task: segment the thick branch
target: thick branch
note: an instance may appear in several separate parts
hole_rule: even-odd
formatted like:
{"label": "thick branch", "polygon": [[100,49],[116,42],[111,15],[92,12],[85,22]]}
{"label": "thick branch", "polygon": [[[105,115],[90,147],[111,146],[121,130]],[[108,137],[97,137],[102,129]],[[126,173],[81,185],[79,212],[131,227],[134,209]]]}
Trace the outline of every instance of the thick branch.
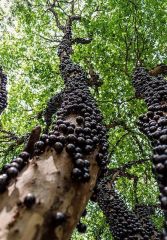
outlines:
{"label": "thick branch", "polygon": [[91,43],[92,39],[93,38],[76,38],[72,40],[72,44],[87,44]]}
{"label": "thick branch", "polygon": [[154,68],[149,71],[149,73],[151,76],[155,76],[155,77],[159,75],[159,74],[163,74],[166,75],[167,73],[167,65],[163,64],[159,64],[161,65],[158,65]]}
{"label": "thick branch", "polygon": [[32,131],[30,135],[27,143],[24,149],[24,151],[29,152],[29,153],[32,158],[32,155],[34,151],[34,144],[38,141],[39,141],[40,136],[41,132],[41,128],[42,127],[38,126],[36,127],[32,130]]}
{"label": "thick branch", "polygon": [[71,22],[74,21],[80,21],[81,20],[81,16],[79,15],[73,15],[69,17],[69,18]]}

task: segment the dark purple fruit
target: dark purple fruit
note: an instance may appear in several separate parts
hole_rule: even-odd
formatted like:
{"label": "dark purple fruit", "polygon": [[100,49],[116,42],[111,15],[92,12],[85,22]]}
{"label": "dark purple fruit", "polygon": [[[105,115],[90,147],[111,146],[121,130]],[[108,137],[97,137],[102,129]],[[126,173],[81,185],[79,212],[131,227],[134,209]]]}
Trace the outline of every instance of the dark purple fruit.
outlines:
{"label": "dark purple fruit", "polygon": [[57,141],[62,143],[64,145],[66,141],[66,140],[65,136],[61,135],[57,137]]}
{"label": "dark purple fruit", "polygon": [[18,157],[12,160],[12,162],[14,162],[18,163],[20,169],[21,168],[25,165],[25,164],[22,158]]}
{"label": "dark purple fruit", "polygon": [[78,168],[74,168],[72,171],[72,175],[74,178],[78,178],[82,176],[82,171]]}
{"label": "dark purple fruit", "polygon": [[57,213],[52,213],[51,222],[51,224],[55,227],[56,227],[63,224],[66,220],[66,215],[64,213],[60,212],[55,212]]}
{"label": "dark purple fruit", "polygon": [[85,139],[84,138],[80,136],[80,137],[77,138],[78,145],[82,147],[84,144],[85,146]]}
{"label": "dark purple fruit", "polygon": [[87,229],[87,226],[85,224],[81,223],[79,223],[78,225],[77,223],[77,228],[78,232],[83,233],[85,233]]}
{"label": "dark purple fruit", "polygon": [[8,168],[12,167],[11,166],[11,164],[9,163],[7,163],[3,166],[2,171],[5,172],[6,172]]}
{"label": "dark purple fruit", "polygon": [[67,131],[69,134],[72,133],[70,134],[74,133],[74,128],[72,126],[68,126],[67,129]]}
{"label": "dark purple fruit", "polygon": [[76,147],[75,151],[76,149],[76,153],[81,153],[82,151],[83,150],[79,147]]}
{"label": "dark purple fruit", "polygon": [[73,134],[69,134],[67,137],[67,141],[70,143],[75,143],[76,141],[76,136]]}
{"label": "dark purple fruit", "polygon": [[28,161],[28,160],[30,156],[28,152],[25,151],[23,152],[20,154],[19,153],[19,157],[21,157],[24,161]]}
{"label": "dark purple fruit", "polygon": [[42,134],[40,138],[40,140],[44,142],[45,144],[48,138],[48,135],[46,134]]}
{"label": "dark purple fruit", "polygon": [[43,141],[37,141],[34,145],[35,150],[36,149],[43,150],[45,145]]}
{"label": "dark purple fruit", "polygon": [[64,133],[66,133],[68,130],[66,124],[60,124],[59,126],[59,130],[63,132]]}
{"label": "dark purple fruit", "polygon": [[84,160],[82,159],[77,159],[75,163],[75,165],[79,168],[85,167],[84,166]]}
{"label": "dark purple fruit", "polygon": [[82,116],[78,116],[76,119],[76,121],[78,124],[79,125],[83,123],[84,122],[84,118]]}
{"label": "dark purple fruit", "polygon": [[159,139],[162,144],[167,144],[167,135],[161,135]]}
{"label": "dark purple fruit", "polygon": [[4,174],[0,175],[0,191],[1,193],[5,191],[6,189],[8,178],[7,174]]}
{"label": "dark purple fruit", "polygon": [[54,148],[58,154],[61,153],[64,147],[62,143],[61,142],[57,142],[54,144]]}
{"label": "dark purple fruit", "polygon": [[161,205],[163,209],[167,210],[167,197],[165,196],[164,196],[160,199],[161,201]]}
{"label": "dark purple fruit", "polygon": [[75,133],[78,134],[82,133],[83,131],[82,127],[76,127],[75,129]]}
{"label": "dark purple fruit", "polygon": [[83,180],[84,182],[88,182],[90,179],[90,174],[86,172],[83,174]]}
{"label": "dark purple fruit", "polygon": [[69,143],[68,145],[67,143],[66,150],[67,152],[71,154],[73,154],[75,151],[75,145],[71,143]]}
{"label": "dark purple fruit", "polygon": [[84,151],[87,155],[88,154],[92,151],[92,146],[90,145],[86,145]]}
{"label": "dark purple fruit", "polygon": [[84,128],[84,133],[86,134],[90,134],[91,133],[91,129],[87,127]]}
{"label": "dark purple fruit", "polygon": [[49,145],[50,143],[51,145],[55,143],[57,139],[57,137],[53,134],[48,137],[49,141]]}
{"label": "dark purple fruit", "polygon": [[90,139],[86,139],[86,144],[91,145],[93,145],[93,141]]}
{"label": "dark purple fruit", "polygon": [[82,213],[82,215],[80,216],[85,217],[87,214],[87,210],[85,209]]}
{"label": "dark purple fruit", "polygon": [[14,168],[20,169],[20,167],[18,163],[16,162],[11,162],[11,167],[16,167]]}
{"label": "dark purple fruit", "polygon": [[18,174],[18,169],[15,167],[11,167],[9,168],[8,168],[6,172],[9,178],[13,178],[17,176]]}
{"label": "dark purple fruit", "polygon": [[88,160],[84,160],[84,164],[86,168],[87,166],[87,169],[90,165],[90,162]]}
{"label": "dark purple fruit", "polygon": [[26,207],[30,209],[30,208],[34,207],[33,206],[36,202],[36,196],[35,198],[34,194],[30,193],[28,193],[24,199],[24,201],[23,202]]}
{"label": "dark purple fruit", "polygon": [[76,151],[77,153],[74,155],[75,160],[76,159],[78,159],[83,157],[83,154],[79,153],[81,152],[77,152],[77,147],[76,149]]}

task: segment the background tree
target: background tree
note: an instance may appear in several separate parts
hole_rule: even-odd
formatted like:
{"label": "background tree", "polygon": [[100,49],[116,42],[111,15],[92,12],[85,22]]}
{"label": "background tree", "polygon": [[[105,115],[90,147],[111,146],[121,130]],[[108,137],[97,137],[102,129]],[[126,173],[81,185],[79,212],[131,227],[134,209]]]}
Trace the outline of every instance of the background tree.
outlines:
{"label": "background tree", "polygon": [[[136,120],[141,113],[145,112],[146,107],[142,99],[136,99],[131,82],[131,74],[137,62],[141,62],[149,69],[161,63],[165,63],[166,42],[164,25],[166,24],[165,11],[166,1],[162,1],[161,6],[157,5],[157,1],[153,0],[147,1],[113,1],[87,1],[81,2],[75,0],[75,8],[78,14],[82,14],[82,24],[75,23],[73,30],[75,36],[89,36],[94,39],[89,45],[75,45],[73,59],[89,71],[90,66],[87,62],[91,62],[103,81],[103,85],[98,88],[98,93],[92,88],[92,93],[96,99],[105,119],[106,124],[109,130],[109,146],[111,161],[110,168],[120,168],[124,163],[142,159],[150,159],[151,145],[146,137],[138,131]],[[12,4],[1,5],[1,41],[0,56],[2,65],[8,77],[9,104],[1,119],[2,130],[1,135],[1,154],[2,164],[10,160],[20,152],[27,137],[36,124],[44,127],[44,120],[39,116],[45,107],[48,100],[55,94],[55,88],[58,93],[63,85],[59,75],[58,60],[56,53],[60,33],[56,27],[54,18],[47,9],[45,1],[24,1],[20,2],[16,1]],[[119,176],[116,182],[116,186],[124,197],[129,206],[134,207],[136,199],[135,192],[139,202],[157,204],[157,190],[155,181],[152,175],[150,161],[146,161],[142,164],[134,165],[124,172],[138,176],[137,189],[133,178],[128,178],[126,174]],[[97,227],[99,230],[105,221],[100,212],[96,212],[97,207],[91,203],[89,208],[86,222],[90,222],[86,238],[94,239]],[[66,1],[61,1],[61,8],[57,9],[62,21],[65,16],[64,10],[68,10]],[[157,226],[161,226],[161,213],[157,210],[155,220]],[[112,239],[106,227],[101,236],[102,239]],[[76,233],[73,238],[84,239]],[[98,217],[98,224],[92,221]]]}

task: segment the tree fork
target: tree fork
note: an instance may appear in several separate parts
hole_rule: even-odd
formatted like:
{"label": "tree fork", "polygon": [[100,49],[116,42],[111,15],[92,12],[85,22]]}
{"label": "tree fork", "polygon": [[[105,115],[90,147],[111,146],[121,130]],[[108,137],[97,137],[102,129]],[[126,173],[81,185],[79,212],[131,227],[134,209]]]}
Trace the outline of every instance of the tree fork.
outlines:
{"label": "tree fork", "polygon": [[42,134],[39,140],[34,145],[34,158],[28,161],[30,154],[24,152],[19,155],[19,158],[13,159],[11,163],[5,165],[0,176],[0,189],[2,193],[0,204],[1,209],[0,216],[1,221],[0,232],[1,239],[8,240],[13,239],[46,240],[44,239],[61,240],[68,240],[77,224],[82,213],[90,197],[98,176],[106,171],[106,165],[108,161],[106,133],[106,129],[101,123],[102,117],[89,91],[87,81],[87,75],[79,65],[73,63],[70,57],[72,50],[72,34],[71,29],[73,20],[78,20],[78,17],[73,16],[68,19],[66,26],[63,26],[64,37],[60,43],[58,50],[58,55],[60,59],[60,69],[65,85],[62,104],[57,112],[57,120],[49,134]]}

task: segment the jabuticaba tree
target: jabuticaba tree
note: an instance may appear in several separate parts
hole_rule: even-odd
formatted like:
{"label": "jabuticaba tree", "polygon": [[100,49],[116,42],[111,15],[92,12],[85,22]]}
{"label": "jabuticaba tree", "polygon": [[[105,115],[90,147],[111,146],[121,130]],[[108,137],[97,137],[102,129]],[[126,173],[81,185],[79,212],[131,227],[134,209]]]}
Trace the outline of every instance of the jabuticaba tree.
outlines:
{"label": "jabuticaba tree", "polygon": [[133,211],[129,210],[127,206],[123,200],[116,191],[110,181],[106,179],[101,179],[98,183],[93,196],[92,197],[98,204],[101,209],[105,215],[114,239],[117,240],[131,240],[129,239],[138,240],[146,240],[157,239],[157,240],[160,238],[154,238],[155,236],[150,237],[145,230],[145,229],[140,221]]}
{"label": "jabuticaba tree", "polygon": [[133,84],[135,88],[136,92],[136,96],[140,98],[144,98],[145,101],[148,107],[148,112],[140,117],[138,123],[141,131],[149,137],[152,143],[154,152],[153,159],[153,172],[155,173],[158,184],[160,191],[160,197],[161,207],[164,212],[165,218],[165,228],[161,237],[163,239],[167,240],[167,115],[166,117],[167,107],[166,103],[167,101],[167,82],[162,75],[158,75],[154,76],[151,71],[149,75],[149,73],[146,69],[142,67],[138,67],[134,73],[133,80]]}
{"label": "jabuticaba tree", "polygon": [[7,78],[5,74],[3,73],[2,68],[1,66],[0,69],[0,114],[3,112],[7,105],[7,89],[6,91]]}
{"label": "jabuticaba tree", "polygon": [[134,211],[136,215],[142,224],[143,228],[145,229],[146,233],[149,237],[149,239],[160,239],[160,233],[153,223],[151,217],[155,212],[155,206],[148,205],[142,204],[136,204],[135,207]]}
{"label": "jabuticaba tree", "polygon": [[[77,224],[91,195],[98,176],[102,175],[105,170],[107,162],[107,149],[106,130],[102,123],[102,117],[89,91],[87,83],[87,75],[82,68],[71,60],[72,46],[73,41],[71,28],[73,21],[80,20],[76,15],[68,18],[66,25],[60,28],[63,33],[63,38],[58,47],[58,54],[60,61],[60,70],[65,86],[63,90],[63,98],[57,113],[57,119],[49,133],[42,134],[39,140],[34,145],[33,159],[30,157],[30,153],[26,151],[21,152],[19,156],[3,167],[0,177],[0,189],[1,193],[0,208],[0,220],[1,224],[0,229],[0,239],[6,239],[10,240],[27,239],[31,240],[36,239],[68,240]],[[52,116],[48,112],[48,119]],[[83,38],[81,43],[85,43]]]}

